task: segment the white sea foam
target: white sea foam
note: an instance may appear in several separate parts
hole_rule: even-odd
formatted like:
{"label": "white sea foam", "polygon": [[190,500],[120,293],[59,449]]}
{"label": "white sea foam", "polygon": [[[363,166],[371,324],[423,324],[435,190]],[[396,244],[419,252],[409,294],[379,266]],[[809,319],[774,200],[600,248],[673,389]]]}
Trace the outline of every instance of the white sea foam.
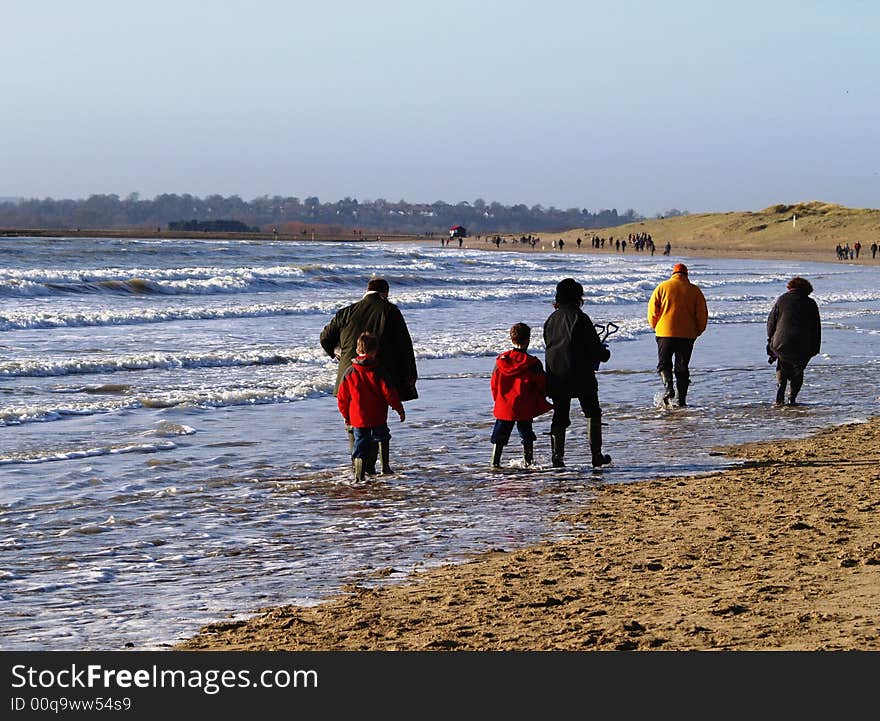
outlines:
{"label": "white sea foam", "polygon": [[61,450],[48,453],[39,452],[30,454],[24,453],[9,455],[0,455],[0,465],[29,464],[36,464],[118,454],[137,453],[151,453],[173,449],[177,447],[173,442],[169,441],[155,443],[143,444],[128,444],[116,446],[96,447],[81,449]]}
{"label": "white sea foam", "polygon": [[70,358],[49,363],[42,359],[29,359],[25,361],[0,361],[0,378],[55,376],[106,373],[153,369],[211,368],[262,365],[276,365],[292,363],[314,363],[327,357],[320,348],[302,349],[287,349],[272,350],[250,350],[196,354],[186,353],[148,353],[137,355],[111,356],[102,359],[84,358]]}

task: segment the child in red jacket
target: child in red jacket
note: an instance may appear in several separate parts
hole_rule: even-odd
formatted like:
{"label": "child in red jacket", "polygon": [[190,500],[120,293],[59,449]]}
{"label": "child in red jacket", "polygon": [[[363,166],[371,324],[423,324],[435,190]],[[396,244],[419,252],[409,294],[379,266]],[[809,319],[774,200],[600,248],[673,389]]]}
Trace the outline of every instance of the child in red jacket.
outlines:
{"label": "child in red jacket", "polygon": [[510,339],[515,347],[498,355],[491,379],[491,387],[494,403],[493,415],[496,419],[491,438],[493,445],[492,468],[499,468],[503,449],[509,440],[515,423],[522,441],[525,465],[530,465],[533,460],[533,446],[536,436],[532,427],[532,420],[554,407],[546,401],[546,376],[540,360],[526,352],[530,342],[530,327],[524,323],[518,323],[510,328]]}
{"label": "child in red jacket", "polygon": [[356,348],[357,356],[343,376],[338,388],[337,397],[338,406],[347,427],[352,427],[354,438],[352,455],[355,483],[363,483],[366,479],[366,464],[371,460],[375,463],[377,452],[381,452],[382,474],[392,473],[389,463],[389,448],[390,434],[387,424],[387,414],[389,406],[397,412],[401,422],[405,420],[405,411],[397,393],[383,369],[378,366],[376,359],[379,348],[378,338],[374,333],[364,332],[358,338]]}

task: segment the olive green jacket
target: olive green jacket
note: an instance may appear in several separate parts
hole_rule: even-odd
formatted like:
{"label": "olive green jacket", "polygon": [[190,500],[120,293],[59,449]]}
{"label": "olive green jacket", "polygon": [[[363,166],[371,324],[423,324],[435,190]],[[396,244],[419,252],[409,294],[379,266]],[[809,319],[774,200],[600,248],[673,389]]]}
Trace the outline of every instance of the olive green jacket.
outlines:
{"label": "olive green jacket", "polygon": [[363,299],[340,310],[321,332],[320,344],[329,357],[339,357],[339,366],[333,396],[337,395],[339,384],[344,374],[357,354],[356,348],[358,336],[364,332],[373,332],[379,339],[378,363],[389,375],[402,401],[418,398],[416,383],[418,377],[412,341],[401,311],[378,292],[368,292]]}

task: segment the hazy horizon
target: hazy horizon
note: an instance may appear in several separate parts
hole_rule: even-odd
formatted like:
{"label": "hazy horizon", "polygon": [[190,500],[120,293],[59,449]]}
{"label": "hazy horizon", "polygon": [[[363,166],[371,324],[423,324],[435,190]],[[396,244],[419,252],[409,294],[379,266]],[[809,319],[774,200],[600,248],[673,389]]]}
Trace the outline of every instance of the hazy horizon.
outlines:
{"label": "hazy horizon", "polygon": [[875,207],[880,189],[880,162],[874,136],[880,112],[874,81],[877,67],[874,34],[880,8],[860,0],[831,4],[787,1],[719,6],[691,1],[654,4],[627,0],[614,4],[552,0],[539,6],[520,0],[465,3],[339,2],[317,6],[268,0],[212,6],[185,0],[132,5],[99,0],[79,4],[42,0],[4,8],[5,39],[0,54],[6,71],[0,81],[6,106],[0,120],[0,197],[82,199],[97,193],[153,198],[161,194],[314,197],[328,203],[347,198],[425,203],[484,200],[510,206],[632,210],[649,218],[673,209],[694,213],[748,210],[815,200],[853,207]]}

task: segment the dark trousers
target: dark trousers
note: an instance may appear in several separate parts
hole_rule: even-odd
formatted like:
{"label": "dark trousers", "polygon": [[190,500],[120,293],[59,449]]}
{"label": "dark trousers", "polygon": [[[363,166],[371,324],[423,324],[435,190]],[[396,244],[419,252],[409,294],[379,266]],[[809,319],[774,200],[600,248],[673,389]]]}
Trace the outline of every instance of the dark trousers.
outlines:
{"label": "dark trousers", "polygon": [[496,419],[491,436],[491,440],[492,444],[506,446],[509,442],[512,430],[515,424],[524,445],[528,443],[534,443],[537,437],[533,430],[533,422],[530,420],[523,420],[517,421]]}
{"label": "dark trousers", "polygon": [[793,387],[800,389],[803,382],[804,371],[808,361],[799,360],[786,360],[781,357],[777,359],[777,377],[780,382],[784,383],[790,381]]}
{"label": "dark trousers", "polygon": [[[571,425],[570,410],[572,398],[567,397],[552,397],[551,400],[554,406],[551,423],[551,434],[563,433]],[[584,416],[591,418],[601,418],[602,412],[599,405],[598,388],[578,398]]]}
{"label": "dark trousers", "polygon": [[383,442],[388,442],[391,437],[389,429],[387,425],[382,426],[368,427],[361,428],[353,427],[354,443],[352,454],[352,459],[363,458],[368,458],[373,444]]}
{"label": "dark trousers", "polygon": [[666,337],[657,337],[658,355],[658,363],[657,368],[658,372],[674,373],[676,378],[689,379],[689,366],[695,339]]}

